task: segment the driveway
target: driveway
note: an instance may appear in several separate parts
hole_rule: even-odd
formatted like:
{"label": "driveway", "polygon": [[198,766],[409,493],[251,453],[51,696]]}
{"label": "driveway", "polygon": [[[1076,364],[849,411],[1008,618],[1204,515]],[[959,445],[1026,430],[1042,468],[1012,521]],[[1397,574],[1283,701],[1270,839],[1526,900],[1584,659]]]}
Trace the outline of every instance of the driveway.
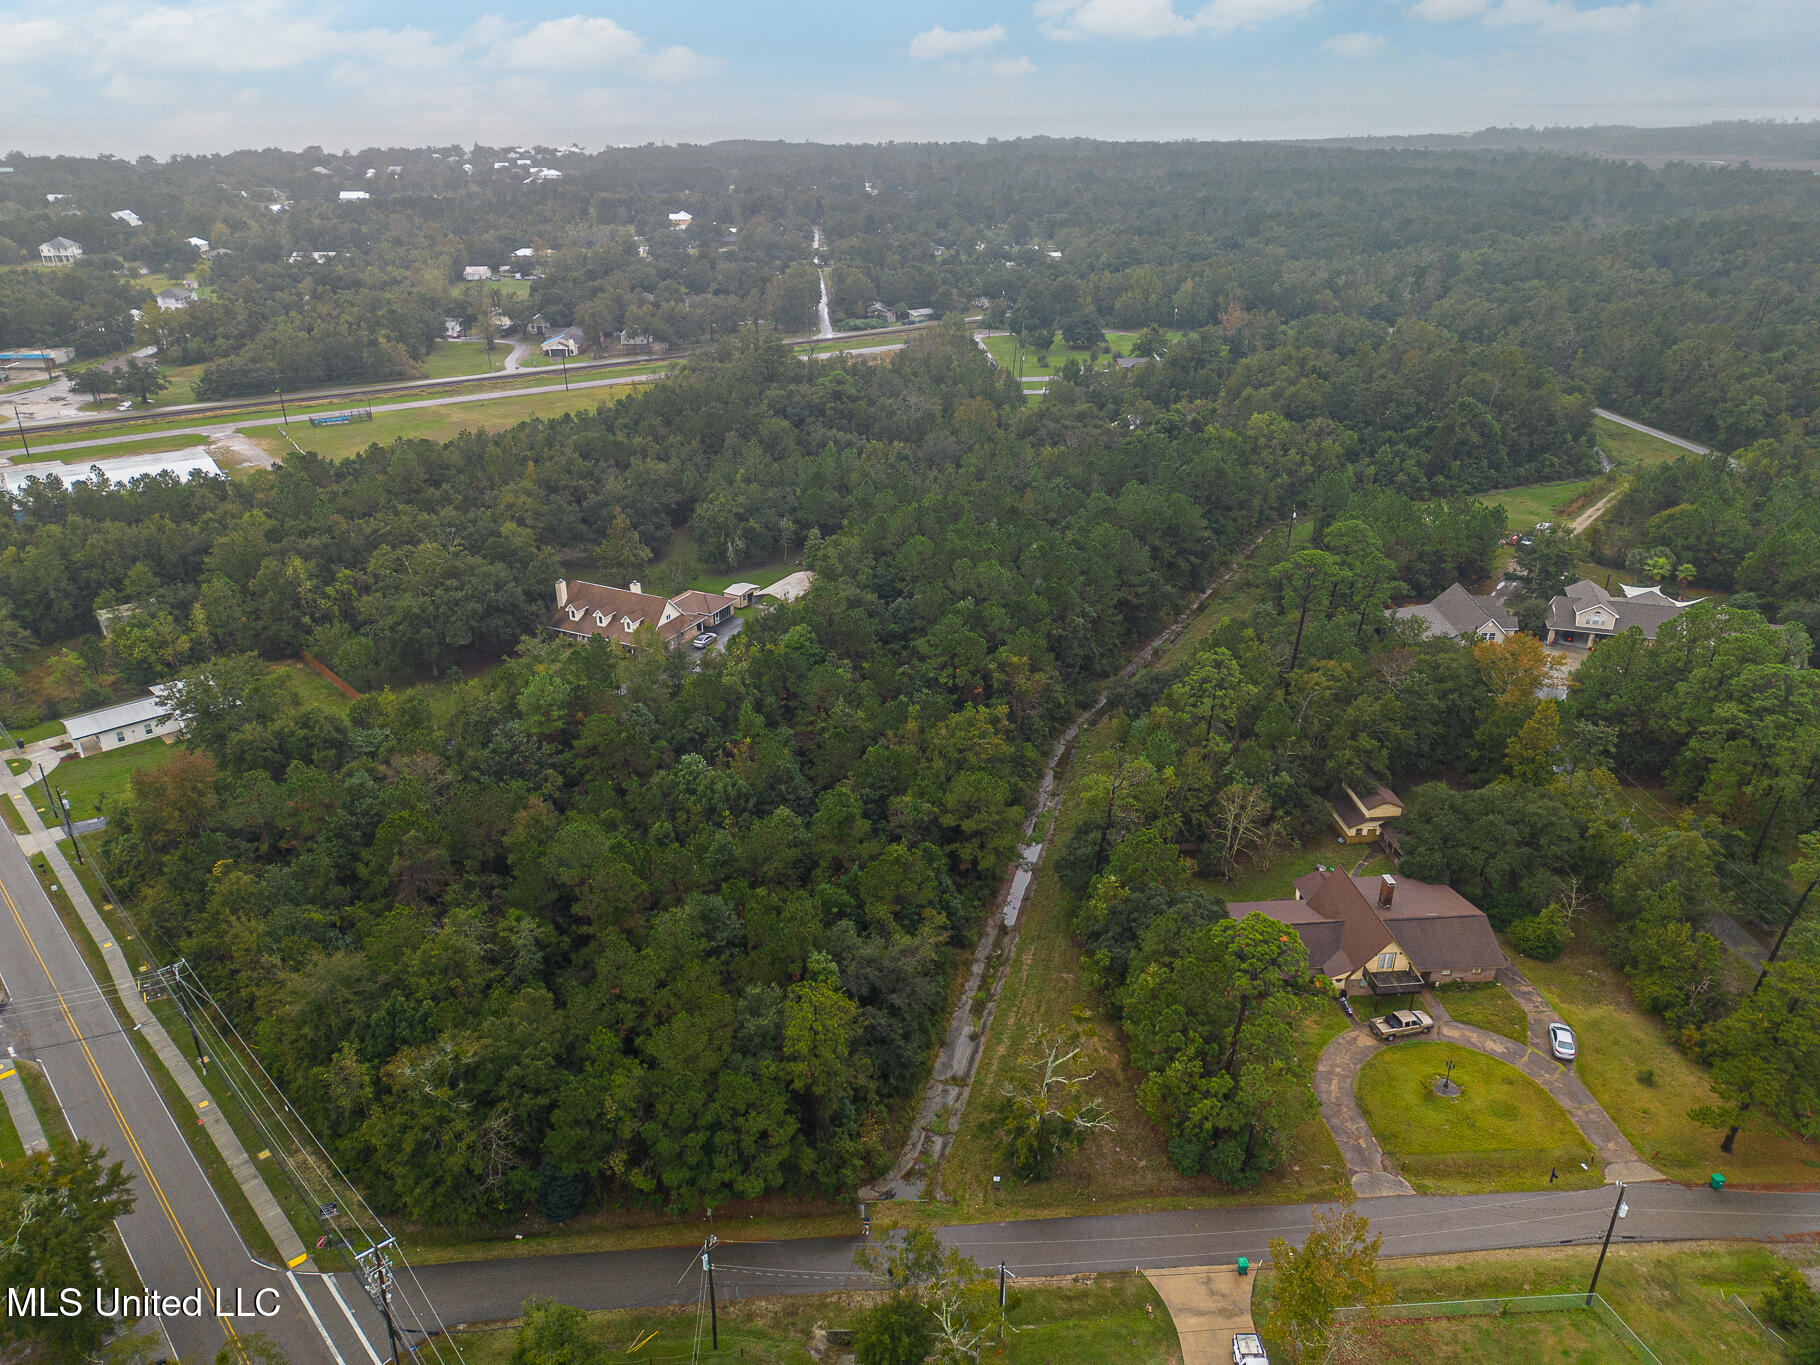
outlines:
{"label": "driveway", "polygon": [[[1646,1164],[1571,1068],[1554,1060],[1547,1052],[1547,1026],[1561,1018],[1515,967],[1501,969],[1497,978],[1526,1011],[1528,1044],[1451,1020],[1429,991],[1424,1001],[1435,1021],[1434,1038],[1468,1047],[1514,1066],[1542,1086],[1560,1104],[1592,1147],[1602,1166],[1605,1183],[1663,1180],[1661,1174]],[[1327,1045],[1315,1067],[1315,1087],[1324,1117],[1346,1162],[1352,1187],[1361,1198],[1413,1192],[1403,1177],[1395,1172],[1357,1105],[1353,1090],[1359,1070],[1382,1045],[1357,1023]]]}
{"label": "driveway", "polygon": [[1182,1351],[1182,1365],[1219,1365],[1230,1360],[1233,1334],[1255,1332],[1250,1306],[1253,1278],[1239,1276],[1234,1264],[1145,1270],[1145,1276],[1165,1303],[1177,1331]]}

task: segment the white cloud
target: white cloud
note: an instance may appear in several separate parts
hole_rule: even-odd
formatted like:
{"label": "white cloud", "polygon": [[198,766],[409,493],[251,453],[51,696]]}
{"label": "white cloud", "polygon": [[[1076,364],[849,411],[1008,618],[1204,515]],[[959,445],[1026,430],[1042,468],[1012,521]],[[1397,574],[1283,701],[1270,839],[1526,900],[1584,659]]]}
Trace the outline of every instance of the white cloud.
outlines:
{"label": "white cloud", "polygon": [[998,79],[1014,79],[1035,72],[1035,65],[1029,57],[1021,55],[992,61],[987,68],[988,74]]}
{"label": "white cloud", "polygon": [[1580,9],[1570,0],[1504,0],[1500,6],[1486,15],[1485,22],[1490,25],[1535,25],[1544,32],[1566,34],[1612,33],[1632,29],[1646,17],[1649,7],[1639,2]]}
{"label": "white cloud", "polygon": [[1419,0],[1404,12],[1409,17],[1439,23],[1450,23],[1474,17],[1484,12],[1488,7],[1490,0]]}
{"label": "white cloud", "polygon": [[1177,13],[1172,0],[1037,0],[1033,13],[1048,36],[1059,39],[1105,38],[1139,40],[1199,34],[1220,36],[1278,18],[1297,14],[1312,8],[1318,0],[1211,0],[1190,14]]}
{"label": "white cloud", "polygon": [[49,19],[27,19],[7,24],[4,31],[4,40],[0,42],[0,64],[21,65],[41,60],[51,55],[61,48],[74,45],[75,35],[57,22]]}
{"label": "white cloud", "polygon": [[912,58],[932,60],[951,60],[962,57],[975,57],[1006,40],[1006,31],[1002,24],[996,23],[987,28],[951,31],[937,25],[913,37],[909,45],[909,54]]}
{"label": "white cloud", "polygon": [[1387,44],[1384,36],[1363,32],[1351,32],[1331,36],[1320,45],[1322,50],[1344,58],[1358,59],[1367,57],[1381,50]]}
{"label": "white cloud", "polygon": [[671,81],[694,79],[720,69],[720,63],[683,46],[669,46],[650,52],[646,39],[608,18],[575,14],[541,22],[527,32],[497,41],[491,53],[505,65],[521,69],[570,72],[603,70],[639,74],[654,80]]}

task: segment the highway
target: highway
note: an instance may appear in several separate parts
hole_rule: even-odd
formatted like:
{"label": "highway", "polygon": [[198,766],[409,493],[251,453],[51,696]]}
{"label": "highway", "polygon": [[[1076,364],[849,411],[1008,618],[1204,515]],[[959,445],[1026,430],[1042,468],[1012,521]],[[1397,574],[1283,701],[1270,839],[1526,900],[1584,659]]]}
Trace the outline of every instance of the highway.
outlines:
{"label": "highway", "polygon": [[[0,1046],[42,1064],[72,1131],[127,1167],[137,1206],[117,1224],[139,1276],[161,1295],[189,1296],[200,1289],[205,1311],[199,1318],[176,1314],[145,1325],[164,1334],[172,1358],[207,1365],[224,1345],[262,1331],[296,1365],[379,1365],[366,1340],[386,1341],[376,1314],[351,1276],[320,1276],[307,1261],[294,1271],[263,1264],[250,1255],[89,969],[11,835],[0,835],[0,973],[10,1001],[0,1020]],[[254,1317],[217,1319],[213,1311],[217,1290],[228,1307],[243,1301]],[[276,1309],[273,1316],[257,1316],[259,1308]]]}
{"label": "highway", "polygon": [[[939,1229],[942,1240],[987,1268],[1001,1263],[1023,1277],[1229,1263],[1242,1254],[1261,1264],[1273,1236],[1300,1242],[1318,1205],[1295,1204],[961,1225]],[[418,1276],[447,1323],[482,1323],[517,1317],[523,1297],[534,1293],[592,1310],[695,1301],[698,1289],[693,1250],[673,1247],[418,1267]],[[1604,1189],[1465,1196],[1399,1196],[1360,1200],[1353,1206],[1369,1218],[1387,1256],[1591,1244],[1604,1236],[1616,1190]],[[1820,1231],[1820,1194],[1694,1189],[1663,1182],[1631,1185],[1615,1242],[1737,1238],[1767,1240],[1810,1236]],[[859,1237],[741,1243],[736,1225],[726,1229],[714,1255],[717,1292],[725,1298],[833,1291],[867,1284],[852,1266]]]}

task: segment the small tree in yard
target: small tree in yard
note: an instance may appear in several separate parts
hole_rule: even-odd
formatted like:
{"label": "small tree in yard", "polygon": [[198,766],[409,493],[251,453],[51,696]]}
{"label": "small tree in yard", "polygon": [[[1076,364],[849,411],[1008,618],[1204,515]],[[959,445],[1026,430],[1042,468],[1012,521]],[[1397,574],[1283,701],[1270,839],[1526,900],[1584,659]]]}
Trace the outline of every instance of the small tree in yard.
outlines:
{"label": "small tree in yard", "polygon": [[986,1348],[1002,1339],[1007,1327],[998,1306],[994,1281],[972,1259],[944,1246],[932,1231],[918,1228],[887,1247],[864,1247],[854,1257],[859,1267],[886,1280],[893,1288],[914,1301],[929,1318],[933,1331],[933,1359],[944,1362],[977,1362]]}
{"label": "small tree in yard", "polygon": [[1381,1236],[1369,1235],[1369,1220],[1349,1209],[1332,1215],[1316,1210],[1309,1235],[1299,1250],[1281,1237],[1270,1240],[1273,1275],[1271,1322],[1273,1329],[1287,1342],[1294,1361],[1315,1361],[1324,1358],[1335,1313],[1342,1306],[1382,1304],[1388,1296],[1377,1278]]}
{"label": "small tree in yard", "polygon": [[935,1345],[935,1322],[927,1309],[911,1295],[897,1293],[870,1309],[861,1319],[854,1330],[855,1365],[921,1365]]}
{"label": "small tree in yard", "polygon": [[1039,1033],[1029,1050],[1018,1059],[1025,1072],[1005,1087],[998,1112],[1004,1125],[1006,1154],[1022,1176],[1047,1178],[1062,1155],[1083,1142],[1090,1131],[1111,1131],[1114,1127],[1099,1099],[1085,1094],[1083,1087],[1096,1073],[1080,1073],[1076,1063],[1084,1048],[1083,1034],[1077,1031],[1059,1036]]}

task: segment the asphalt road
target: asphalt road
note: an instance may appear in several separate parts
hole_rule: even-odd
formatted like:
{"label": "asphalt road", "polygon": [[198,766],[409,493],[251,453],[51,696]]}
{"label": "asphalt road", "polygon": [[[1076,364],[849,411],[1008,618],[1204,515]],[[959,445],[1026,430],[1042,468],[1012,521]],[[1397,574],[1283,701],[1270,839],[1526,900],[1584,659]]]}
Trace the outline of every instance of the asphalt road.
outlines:
{"label": "asphalt road", "polygon": [[[1305,1204],[964,1225],[941,1229],[942,1240],[987,1267],[1003,1262],[1020,1276],[1227,1263],[1244,1254],[1254,1265],[1266,1260],[1271,1237],[1301,1241],[1317,1206]],[[478,1323],[517,1317],[523,1297],[535,1293],[591,1310],[694,1301],[699,1290],[696,1254],[686,1247],[435,1265],[417,1272],[446,1322]],[[1616,1192],[1608,1187],[1574,1192],[1445,1197],[1402,1196],[1359,1201],[1389,1256],[1594,1243],[1604,1235]],[[1614,1241],[1663,1241],[1716,1238],[1775,1239],[1820,1232],[1820,1195],[1706,1190],[1655,1182],[1628,1187],[1629,1215],[1619,1222]],[[867,1283],[852,1267],[858,1237],[741,1243],[731,1228],[714,1253],[717,1294],[728,1299],[766,1294],[826,1292]]]}
{"label": "asphalt road", "polygon": [[[205,1310],[199,1318],[172,1313],[147,1328],[161,1328],[176,1359],[207,1364],[230,1337],[263,1331],[295,1365],[377,1365],[349,1316],[376,1323],[376,1316],[352,1281],[266,1266],[249,1254],[85,963],[11,835],[0,834],[0,968],[10,1003],[0,1018],[0,1045],[44,1066],[72,1131],[124,1164],[132,1179],[137,1207],[117,1223],[135,1267],[147,1286],[161,1294],[187,1296],[201,1290]],[[276,1316],[230,1320],[215,1317],[216,1290],[229,1308],[242,1298],[250,1310],[276,1306]]]}

